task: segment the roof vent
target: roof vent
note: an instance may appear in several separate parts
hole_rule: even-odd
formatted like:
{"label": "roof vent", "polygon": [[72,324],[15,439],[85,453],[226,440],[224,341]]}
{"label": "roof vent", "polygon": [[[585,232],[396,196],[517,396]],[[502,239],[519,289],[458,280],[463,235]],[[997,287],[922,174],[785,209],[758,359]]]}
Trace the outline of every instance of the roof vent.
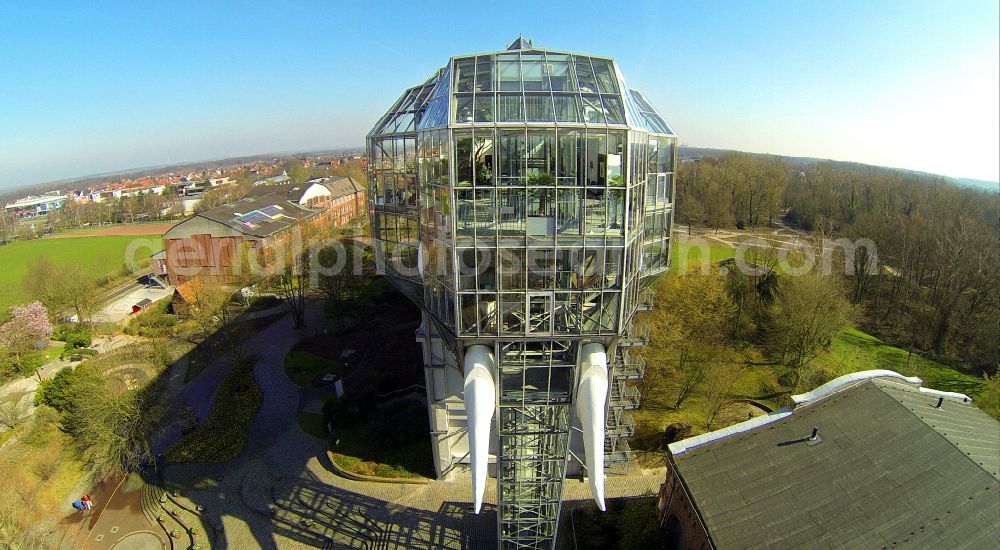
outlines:
{"label": "roof vent", "polygon": [[818,426],[812,429],[811,435],[805,438],[805,442],[807,446],[810,446],[818,444],[822,442],[822,438],[818,434],[819,429]]}
{"label": "roof vent", "polygon": [[529,49],[533,48],[532,40],[524,38],[523,35],[519,35],[519,37],[512,42],[507,48],[507,50],[522,50]]}

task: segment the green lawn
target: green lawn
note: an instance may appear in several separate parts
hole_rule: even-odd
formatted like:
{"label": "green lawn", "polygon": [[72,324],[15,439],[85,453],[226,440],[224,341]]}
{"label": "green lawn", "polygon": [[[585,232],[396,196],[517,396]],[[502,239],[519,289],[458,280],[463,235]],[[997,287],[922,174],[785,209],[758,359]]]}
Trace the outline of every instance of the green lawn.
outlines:
{"label": "green lawn", "polygon": [[874,369],[889,369],[908,376],[916,376],[922,379],[925,387],[947,391],[954,391],[973,396],[984,390],[984,382],[976,377],[914,354],[908,358],[907,351],[890,345],[858,329],[850,328],[840,332],[831,344],[830,352],[821,356],[814,361],[812,366],[829,370],[837,376],[863,370]]}
{"label": "green lawn", "polygon": [[403,446],[378,448],[372,440],[373,434],[364,427],[354,429],[338,428],[334,431],[331,449],[338,467],[356,474],[390,478],[410,478],[433,477],[432,458],[428,442],[423,440]]}
{"label": "green lawn", "polygon": [[285,372],[292,381],[301,386],[308,386],[313,385],[316,378],[328,373],[343,376],[345,369],[339,362],[320,357],[309,352],[292,350],[285,358]]}
{"label": "green lawn", "polygon": [[4,319],[10,306],[26,302],[29,298],[23,286],[23,280],[27,272],[29,263],[36,258],[43,257],[57,263],[66,262],[79,264],[83,273],[99,277],[121,270],[126,262],[125,254],[131,242],[148,244],[136,250],[135,261],[139,262],[147,259],[154,253],[162,249],[162,241],[159,236],[126,236],[81,237],[75,238],[41,239],[14,242],[0,247],[0,313],[0,319]]}
{"label": "green lawn", "polygon": [[697,246],[685,241],[683,243],[672,238],[671,245],[671,272],[677,272],[686,262],[687,270],[697,270],[700,266],[706,253],[710,262],[714,264],[722,260],[734,257],[736,249],[719,245],[713,245]]}

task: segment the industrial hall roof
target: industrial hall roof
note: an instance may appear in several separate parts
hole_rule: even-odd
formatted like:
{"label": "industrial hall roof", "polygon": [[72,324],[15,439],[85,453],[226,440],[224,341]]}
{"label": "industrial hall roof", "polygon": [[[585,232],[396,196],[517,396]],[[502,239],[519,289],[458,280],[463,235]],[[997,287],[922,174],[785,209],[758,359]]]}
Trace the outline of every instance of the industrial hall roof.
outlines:
{"label": "industrial hall roof", "polygon": [[345,196],[351,195],[360,191],[361,187],[350,178],[345,176],[318,179],[303,183],[291,184],[262,184],[251,187],[243,197],[259,197],[267,195],[279,195],[282,199],[294,202],[299,202],[312,185],[319,185],[328,189],[333,200]]}
{"label": "industrial hall roof", "polygon": [[[270,236],[295,225],[306,219],[319,215],[320,211],[303,207],[284,199],[281,195],[268,194],[256,197],[246,197],[234,202],[223,205],[196,215],[225,225],[243,234],[261,238]],[[165,233],[164,238],[170,237]]]}
{"label": "industrial hall roof", "polygon": [[920,379],[906,378],[890,371],[871,371],[840,378],[807,394],[793,397],[797,406],[711,433],[670,444],[671,460],[715,548],[893,548],[901,544],[914,548],[996,548],[1000,535],[1000,423],[976,408],[965,395],[919,388]]}

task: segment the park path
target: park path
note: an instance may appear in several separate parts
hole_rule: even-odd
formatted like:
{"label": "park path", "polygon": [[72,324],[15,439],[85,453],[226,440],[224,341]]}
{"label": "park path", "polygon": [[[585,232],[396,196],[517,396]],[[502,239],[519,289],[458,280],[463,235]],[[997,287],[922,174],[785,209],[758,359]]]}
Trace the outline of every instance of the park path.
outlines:
{"label": "park path", "polygon": [[[46,363],[37,369],[33,375],[8,382],[0,388],[0,403],[13,401],[23,412],[26,419],[35,413],[34,397],[41,380],[51,379],[58,372],[64,368],[69,367],[75,368],[80,363],[58,358]],[[96,350],[102,355],[131,343],[140,340],[125,334],[111,337],[95,337],[90,348]],[[6,428],[0,428],[1,432]]]}
{"label": "park path", "polygon": [[[263,403],[250,424],[248,444],[236,459],[220,464],[172,464],[161,467],[166,490],[178,490],[189,507],[203,506],[202,529],[221,528],[214,547],[240,549],[354,548],[377,539],[379,548],[494,548],[496,544],[496,511],[492,506],[479,515],[471,514],[471,481],[468,472],[456,471],[449,480],[433,480],[423,485],[365,482],[346,479],[332,473],[326,453],[327,442],[308,435],[298,428],[297,415],[305,401],[316,396],[315,391],[297,386],[284,374],[284,356],[300,341],[318,334],[325,326],[322,301],[308,305],[306,330],[293,330],[291,317],[286,315],[258,332],[250,348],[255,357],[254,376],[263,393]],[[640,495],[657,490],[664,478],[664,469],[642,470],[635,468],[629,476],[609,476],[606,491],[608,498]],[[182,397],[188,407],[203,401],[207,412],[217,387],[230,369],[222,363],[213,364],[192,381]],[[564,491],[565,511],[591,499],[588,484],[567,480]],[[119,507],[97,522],[90,534],[106,533],[114,525],[129,523],[121,514],[142,514],[131,507]],[[87,548],[103,550],[123,535],[104,537],[105,544],[88,543]],[[496,484],[491,479],[486,496],[487,502],[496,502]],[[357,534],[361,524],[365,533]]]}

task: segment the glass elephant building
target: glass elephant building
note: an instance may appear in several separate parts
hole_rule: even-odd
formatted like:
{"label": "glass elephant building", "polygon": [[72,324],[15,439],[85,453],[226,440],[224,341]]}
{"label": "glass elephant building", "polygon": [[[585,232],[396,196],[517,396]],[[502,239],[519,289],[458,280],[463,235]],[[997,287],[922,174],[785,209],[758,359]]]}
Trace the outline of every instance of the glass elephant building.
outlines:
{"label": "glass elephant building", "polygon": [[521,37],[503,51],[454,57],[424,82],[405,91],[367,136],[370,214],[378,270],[422,309],[424,321],[416,336],[422,344],[433,452],[437,475],[444,477],[471,471],[471,497],[479,514],[488,478],[496,478],[499,548],[551,548],[555,542],[564,478],[586,475],[594,499],[603,510],[605,474],[627,469],[630,452],[627,440],[635,426],[627,411],[640,405],[636,383],[644,373],[644,362],[629,351],[649,337],[633,320],[636,312],[651,306],[645,287],[668,267],[677,136],[640,92],[628,87],[614,59],[537,48]]}

